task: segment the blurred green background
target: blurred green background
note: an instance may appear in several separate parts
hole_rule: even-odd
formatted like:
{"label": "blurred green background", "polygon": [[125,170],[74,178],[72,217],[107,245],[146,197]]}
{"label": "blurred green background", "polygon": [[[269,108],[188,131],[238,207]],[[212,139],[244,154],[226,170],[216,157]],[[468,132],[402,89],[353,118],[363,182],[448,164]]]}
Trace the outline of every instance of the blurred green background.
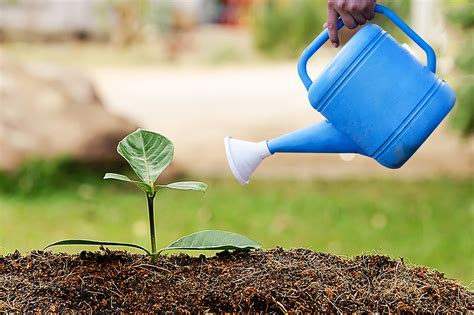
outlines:
{"label": "blurred green background", "polygon": [[[131,242],[148,247],[148,227],[145,197],[132,187],[100,180],[105,172],[119,172],[125,168],[115,152],[116,142],[136,127],[145,127],[166,135],[177,145],[176,162],[164,180],[191,179],[206,181],[210,187],[206,194],[166,191],[155,198],[158,245],[163,247],[181,236],[202,229],[224,229],[244,234],[268,247],[300,247],[347,256],[373,252],[403,258],[410,263],[434,268],[469,286],[474,279],[474,204],[472,151],[474,124],[474,31],[474,1],[432,1],[439,16],[436,24],[443,32],[428,35],[438,54],[439,75],[456,89],[458,99],[455,111],[410,162],[399,171],[387,171],[366,159],[357,157],[351,162],[341,161],[338,156],[281,157],[263,166],[249,186],[241,187],[230,177],[222,147],[222,138],[231,132],[255,140],[277,135],[321,118],[310,109],[294,70],[297,56],[322,28],[326,13],[326,0],[218,1],[160,1],[116,0],[63,2],[58,10],[43,14],[49,24],[43,29],[27,19],[26,27],[19,27],[22,16],[31,17],[48,9],[48,1],[0,0],[5,19],[0,20],[0,107],[0,254],[5,255],[17,249],[25,253],[66,237]],[[417,27],[414,9],[427,4],[422,1],[380,1]],[[337,52],[325,46],[313,68],[320,70]],[[73,3],[78,11],[87,2],[87,12],[71,26],[73,18],[65,18]],[[376,21],[402,42],[407,39],[381,16]],[[345,30],[341,35],[344,43],[354,32]],[[64,247],[56,250],[75,252],[83,248]],[[70,68],[82,74],[69,76]],[[87,107],[104,108],[99,113]],[[264,98],[274,91],[275,99]],[[8,25],[10,14],[16,22]]]}

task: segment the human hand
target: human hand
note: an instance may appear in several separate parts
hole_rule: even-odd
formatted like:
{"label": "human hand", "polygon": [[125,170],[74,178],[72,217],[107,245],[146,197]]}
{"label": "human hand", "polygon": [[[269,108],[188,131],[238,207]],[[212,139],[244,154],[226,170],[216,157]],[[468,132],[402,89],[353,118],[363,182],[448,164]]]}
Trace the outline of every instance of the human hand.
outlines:
{"label": "human hand", "polygon": [[359,25],[365,24],[368,20],[372,20],[375,15],[375,8],[376,0],[328,0],[328,18],[325,25],[328,29],[330,39],[334,47],[338,47],[339,43],[338,32],[337,28],[339,15],[341,17],[346,27],[350,29],[354,29]]}

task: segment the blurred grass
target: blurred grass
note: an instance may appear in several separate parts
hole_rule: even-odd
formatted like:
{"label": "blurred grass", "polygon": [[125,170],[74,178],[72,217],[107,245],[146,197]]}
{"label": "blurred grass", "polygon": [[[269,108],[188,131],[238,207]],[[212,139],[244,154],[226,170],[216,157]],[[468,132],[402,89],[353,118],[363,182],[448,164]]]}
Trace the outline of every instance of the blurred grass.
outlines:
{"label": "blurred grass", "polygon": [[[314,250],[343,255],[353,255],[376,252],[394,257],[405,257],[410,263],[428,266],[439,270],[467,285],[474,280],[474,224],[474,213],[472,180],[440,179],[407,182],[376,180],[352,181],[348,180],[327,182],[323,181],[302,182],[290,181],[255,181],[245,187],[238,186],[233,180],[209,180],[210,188],[206,194],[168,191],[162,193],[156,198],[158,243],[161,248],[181,236],[202,229],[222,229],[241,233],[263,244],[265,248],[277,246],[290,247],[308,247]],[[81,238],[133,242],[149,247],[147,215],[145,197],[133,188],[127,189],[108,181],[102,184],[78,183],[75,189],[67,188],[35,196],[3,193],[0,197],[0,254],[6,254],[17,249],[23,252],[42,248],[47,244],[64,238]],[[77,251],[81,248],[61,247],[60,251]]]}

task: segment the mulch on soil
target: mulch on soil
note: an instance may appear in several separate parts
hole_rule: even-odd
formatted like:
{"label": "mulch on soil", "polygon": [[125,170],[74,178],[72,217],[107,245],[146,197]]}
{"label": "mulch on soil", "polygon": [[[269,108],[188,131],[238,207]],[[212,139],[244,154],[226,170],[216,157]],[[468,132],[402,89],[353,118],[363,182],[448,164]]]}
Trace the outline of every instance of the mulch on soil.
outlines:
{"label": "mulch on soil", "polygon": [[278,248],[273,250],[246,252],[223,252],[212,258],[190,256],[183,254],[175,256],[160,256],[157,264],[153,265],[148,257],[119,251],[84,252],[73,255],[36,251],[24,256],[16,253],[0,258],[0,311],[36,311],[47,312],[82,311],[86,312],[119,311],[200,311],[217,312],[254,311],[277,312],[315,311],[346,312],[360,311],[381,312],[466,312],[474,310],[474,294],[459,284],[444,277],[442,273],[422,267],[409,267],[401,260],[392,260],[386,256],[366,255],[348,259],[304,249],[285,250]]}

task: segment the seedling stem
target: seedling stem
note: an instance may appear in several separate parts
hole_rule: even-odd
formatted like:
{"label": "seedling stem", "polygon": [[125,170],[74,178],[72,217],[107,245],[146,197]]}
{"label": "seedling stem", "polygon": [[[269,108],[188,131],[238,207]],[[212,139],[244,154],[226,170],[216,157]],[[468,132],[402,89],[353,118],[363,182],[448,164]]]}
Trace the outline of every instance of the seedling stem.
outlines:
{"label": "seedling stem", "polygon": [[157,263],[157,256],[156,241],[155,234],[154,213],[154,196],[147,195],[148,207],[149,217],[150,233],[151,243],[152,255],[152,259],[153,263]]}

